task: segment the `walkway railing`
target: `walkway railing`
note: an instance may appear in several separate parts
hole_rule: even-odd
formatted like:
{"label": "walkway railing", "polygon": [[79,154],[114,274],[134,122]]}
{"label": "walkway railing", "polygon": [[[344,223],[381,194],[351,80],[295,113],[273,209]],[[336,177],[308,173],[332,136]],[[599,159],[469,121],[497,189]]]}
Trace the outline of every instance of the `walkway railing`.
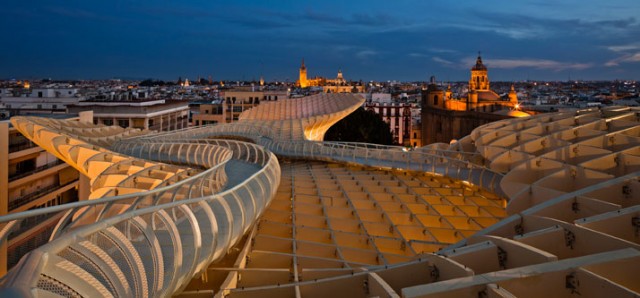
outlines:
{"label": "walkway railing", "polygon": [[[0,241],[7,241],[7,237],[20,221],[50,213],[66,212],[53,233],[52,241],[32,251],[13,268],[2,281],[3,287],[12,288],[26,295],[52,293],[59,295],[146,297],[151,296],[168,296],[186,286],[193,276],[206,270],[208,264],[224,256],[230,247],[236,244],[262,213],[275,193],[280,177],[279,165],[274,155],[257,145],[229,140],[217,140],[212,142],[174,143],[168,142],[120,143],[114,146],[116,150],[127,154],[182,164],[210,165],[214,159],[216,166],[180,181],[170,181],[165,185],[150,191],[79,202],[3,216],[0,221],[6,223],[0,233]],[[226,164],[232,158],[257,165],[257,171],[237,185],[226,185],[224,191],[218,193],[220,179]]]}
{"label": "walkway railing", "polygon": [[[20,221],[45,214],[65,212],[54,231],[49,243],[36,249],[20,261],[2,281],[3,286],[34,294],[50,292],[58,295],[107,296],[168,296],[184,288],[193,276],[206,270],[208,264],[223,257],[226,253],[256,221],[265,209],[279,185],[280,173],[279,165],[273,152],[284,157],[351,163],[367,166],[431,172],[470,182],[500,194],[499,182],[502,176],[466,160],[460,155],[453,157],[445,153],[412,151],[406,151],[401,147],[331,142],[293,141],[278,141],[271,138],[274,134],[267,128],[235,123],[231,125],[221,125],[192,128],[120,141],[113,145],[113,150],[130,156],[176,164],[195,166],[206,169],[202,172],[191,170],[186,177],[170,178],[158,187],[150,191],[121,195],[114,191],[97,200],[79,202],[0,217],[0,222],[6,223],[0,233],[0,241],[6,241],[9,234]],[[225,168],[231,158],[258,166],[256,172],[236,185],[224,185],[229,180]],[[252,139],[256,144],[228,140],[212,139],[217,136],[237,136]],[[140,182],[131,177],[133,185]]]}
{"label": "walkway railing", "polygon": [[274,133],[266,127],[240,123],[236,123],[232,125],[224,124],[198,127],[167,134],[143,137],[148,140],[188,140],[193,138],[204,139],[219,136],[241,136],[251,139],[278,155],[284,157],[326,161],[351,163],[368,166],[428,172],[439,174],[471,183],[482,187],[504,197],[505,195],[500,187],[500,182],[503,175],[470,161],[478,154],[455,151],[432,149],[426,152],[418,150],[408,150],[403,147],[361,143],[336,142],[296,141],[280,141],[270,138]]}

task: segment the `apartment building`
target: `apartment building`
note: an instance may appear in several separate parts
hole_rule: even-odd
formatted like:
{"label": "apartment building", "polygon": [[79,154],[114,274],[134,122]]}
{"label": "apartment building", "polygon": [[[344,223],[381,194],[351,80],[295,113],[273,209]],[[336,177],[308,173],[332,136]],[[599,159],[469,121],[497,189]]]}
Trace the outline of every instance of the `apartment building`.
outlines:
{"label": "apartment building", "polygon": [[169,131],[188,127],[189,106],[187,101],[163,99],[137,99],[127,100],[107,100],[97,99],[82,101],[68,107],[68,112],[73,113],[92,110],[95,124],[114,125],[118,125],[124,128],[128,127],[161,131]]}

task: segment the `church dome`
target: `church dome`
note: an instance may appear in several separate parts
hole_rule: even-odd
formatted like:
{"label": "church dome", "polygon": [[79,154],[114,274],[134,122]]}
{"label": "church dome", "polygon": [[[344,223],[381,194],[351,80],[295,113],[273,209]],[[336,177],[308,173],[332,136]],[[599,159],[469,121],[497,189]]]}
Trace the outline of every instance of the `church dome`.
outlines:
{"label": "church dome", "polygon": [[487,70],[486,66],[483,64],[481,56],[479,55],[477,58],[476,63],[473,67],[472,70]]}

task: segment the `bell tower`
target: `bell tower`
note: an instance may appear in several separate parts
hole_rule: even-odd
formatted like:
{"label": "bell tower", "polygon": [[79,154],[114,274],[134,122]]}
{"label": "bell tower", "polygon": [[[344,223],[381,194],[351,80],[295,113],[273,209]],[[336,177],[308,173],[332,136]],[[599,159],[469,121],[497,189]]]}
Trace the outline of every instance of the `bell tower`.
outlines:
{"label": "bell tower", "polygon": [[299,84],[301,88],[303,88],[308,87],[307,74],[307,69],[304,63],[304,59],[303,57],[301,64],[301,66],[299,70]]}
{"label": "bell tower", "polygon": [[485,65],[483,64],[481,56],[479,51],[476,63],[471,70],[471,78],[469,82],[469,90],[480,91],[489,91],[489,82],[488,78],[487,69]]}
{"label": "bell tower", "polygon": [[518,104],[518,100],[517,93],[515,90],[514,86],[512,83],[510,90],[509,95],[508,93],[509,100],[513,105]]}

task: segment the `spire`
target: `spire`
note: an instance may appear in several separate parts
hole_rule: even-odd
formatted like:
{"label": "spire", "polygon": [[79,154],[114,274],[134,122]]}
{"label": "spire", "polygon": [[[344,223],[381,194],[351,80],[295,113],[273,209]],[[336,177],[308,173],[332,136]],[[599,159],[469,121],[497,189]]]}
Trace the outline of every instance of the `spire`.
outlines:
{"label": "spire", "polygon": [[474,65],[472,69],[475,70],[484,70],[488,69],[484,65],[482,61],[481,54],[480,50],[478,53],[478,56],[476,60],[476,64]]}
{"label": "spire", "polygon": [[303,69],[306,69],[304,61],[304,58],[302,58],[301,67],[299,68]]}

